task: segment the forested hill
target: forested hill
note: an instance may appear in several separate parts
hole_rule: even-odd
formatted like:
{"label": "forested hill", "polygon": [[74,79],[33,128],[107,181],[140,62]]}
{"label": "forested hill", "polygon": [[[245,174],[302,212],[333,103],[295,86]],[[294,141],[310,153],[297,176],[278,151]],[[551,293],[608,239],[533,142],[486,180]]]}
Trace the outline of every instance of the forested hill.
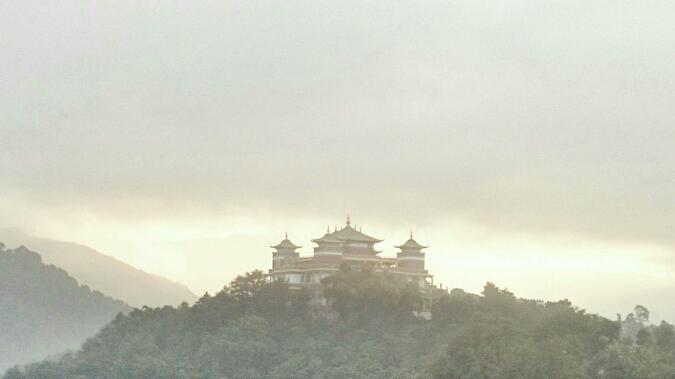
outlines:
{"label": "forested hill", "polygon": [[131,308],[124,303],[113,299],[79,284],[63,270],[43,263],[39,254],[22,247],[13,250],[5,248],[4,244],[0,243],[0,372],[13,365],[37,360],[72,349],[77,349],[89,337],[94,335],[120,312],[129,312]]}
{"label": "forested hill", "polygon": [[11,370],[4,379],[47,378],[404,378],[570,378],[675,378],[674,337],[670,324],[647,328],[638,324],[637,339],[621,337],[620,323],[578,310],[566,301],[544,303],[516,298],[513,294],[488,283],[481,296],[466,295],[461,291],[443,294],[435,305],[432,321],[414,319],[412,311],[420,304],[416,289],[393,278],[370,272],[340,272],[326,281],[325,295],[333,305],[332,312],[318,312],[308,304],[308,294],[289,290],[284,283],[267,283],[262,273],[257,271],[238,278],[216,296],[205,296],[193,306],[135,310],[127,316],[118,317],[95,337],[84,344],[81,351],[66,356],[57,362],[45,362],[29,366],[25,371]]}

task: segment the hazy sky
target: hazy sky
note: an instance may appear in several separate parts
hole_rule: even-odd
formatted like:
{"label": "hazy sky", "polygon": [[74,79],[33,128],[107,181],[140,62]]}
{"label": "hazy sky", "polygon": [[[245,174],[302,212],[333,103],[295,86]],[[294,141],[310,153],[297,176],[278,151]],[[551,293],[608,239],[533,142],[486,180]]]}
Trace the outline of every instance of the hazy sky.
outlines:
{"label": "hazy sky", "polygon": [[483,1],[292,1],[134,2],[130,1],[0,2],[0,226],[19,227],[38,235],[84,243],[143,269],[184,282],[197,292],[217,290],[239,272],[271,266],[270,246],[288,232],[308,255],[314,238],[349,214],[364,231],[386,240],[381,247],[387,255],[414,229],[420,242],[431,245],[427,261],[438,282],[478,292],[487,279],[527,297],[567,298],[604,313],[621,312],[617,291],[637,302],[645,291],[675,290],[675,2],[666,1]]}

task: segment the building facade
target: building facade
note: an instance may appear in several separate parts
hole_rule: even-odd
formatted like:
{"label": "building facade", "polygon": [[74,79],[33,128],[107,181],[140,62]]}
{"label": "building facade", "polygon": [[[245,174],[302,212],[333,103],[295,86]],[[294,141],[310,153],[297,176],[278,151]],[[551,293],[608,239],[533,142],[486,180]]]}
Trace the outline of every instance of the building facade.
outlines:
{"label": "building facade", "polygon": [[286,235],[283,241],[274,246],[272,268],[269,272],[271,280],[282,280],[287,282],[291,288],[321,289],[321,280],[339,271],[342,266],[347,265],[354,270],[358,270],[369,265],[376,272],[384,272],[399,276],[406,280],[417,284],[423,299],[423,305],[419,315],[426,318],[430,317],[430,306],[435,287],[433,283],[433,277],[425,267],[425,254],[423,250],[427,247],[416,242],[411,234],[409,239],[401,245],[395,247],[400,250],[395,257],[381,257],[375,245],[383,241],[365,234],[353,227],[348,217],[345,226],[340,229],[336,227],[331,233],[328,229],[326,234],[319,238],[311,240],[316,244],[312,256],[301,257],[297,251],[301,247],[291,242]]}

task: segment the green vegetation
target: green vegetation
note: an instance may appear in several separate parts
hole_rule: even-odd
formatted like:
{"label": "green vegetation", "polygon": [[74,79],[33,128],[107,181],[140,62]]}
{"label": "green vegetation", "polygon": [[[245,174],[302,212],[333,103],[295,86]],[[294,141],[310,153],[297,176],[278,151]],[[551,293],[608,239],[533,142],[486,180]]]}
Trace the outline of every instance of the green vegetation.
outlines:
{"label": "green vegetation", "polygon": [[45,265],[38,254],[22,247],[13,250],[5,249],[5,245],[0,242],[0,373],[12,365],[34,361],[70,349],[76,349],[89,337],[94,335],[120,312],[127,312],[131,309],[122,302],[114,300],[79,284],[64,271],[51,265]]}
{"label": "green vegetation", "polygon": [[95,337],[87,341],[79,352],[66,355],[57,361],[32,364],[22,371],[15,369],[6,374],[5,379],[72,378],[426,378],[675,378],[675,334],[671,325],[663,323],[657,327],[643,327],[645,313],[642,309],[630,318],[640,326],[635,339],[622,335],[620,322],[606,319],[575,308],[566,300],[548,303],[520,299],[488,282],[481,297],[457,291],[439,296],[431,321],[418,320],[411,314],[421,301],[412,287],[393,278],[366,270],[359,272],[344,271],[325,281],[325,296],[333,306],[331,312],[315,308],[308,293],[290,290],[284,283],[268,283],[262,272],[256,271],[239,277],[215,296],[204,295],[194,306],[147,308],[119,316]]}

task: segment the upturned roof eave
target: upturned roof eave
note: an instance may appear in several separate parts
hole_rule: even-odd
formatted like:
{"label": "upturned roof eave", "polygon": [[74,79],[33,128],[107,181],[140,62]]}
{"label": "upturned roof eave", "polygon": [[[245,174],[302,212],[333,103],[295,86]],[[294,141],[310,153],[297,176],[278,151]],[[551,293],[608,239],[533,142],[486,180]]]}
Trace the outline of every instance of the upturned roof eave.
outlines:
{"label": "upturned roof eave", "polygon": [[394,246],[395,248],[402,249],[425,249],[429,246],[425,246],[418,243],[414,240],[410,239],[403,244],[398,246]]}
{"label": "upturned roof eave", "polygon": [[282,248],[291,249],[298,249],[302,247],[294,244],[289,240],[287,238],[280,243],[276,245],[269,247],[276,249]]}
{"label": "upturned roof eave", "polygon": [[367,242],[372,243],[379,243],[384,241],[367,235],[347,225],[347,226],[330,234],[331,237],[345,241]]}

